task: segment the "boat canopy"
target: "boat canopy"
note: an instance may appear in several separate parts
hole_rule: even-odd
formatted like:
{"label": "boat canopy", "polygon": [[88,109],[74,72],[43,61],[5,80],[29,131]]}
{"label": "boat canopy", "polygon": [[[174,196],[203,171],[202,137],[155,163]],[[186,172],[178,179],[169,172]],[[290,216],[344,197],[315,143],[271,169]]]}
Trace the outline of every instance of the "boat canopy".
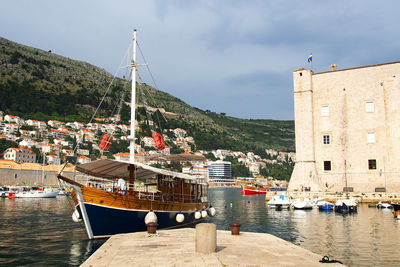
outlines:
{"label": "boat canopy", "polygon": [[76,166],[76,170],[83,173],[88,175],[110,179],[122,178],[129,181],[129,169],[128,167],[132,165],[135,166],[135,171],[134,173],[135,179],[144,180],[151,178],[155,178],[159,174],[169,176],[172,178],[177,178],[195,181],[198,179],[190,175],[185,174],[152,167],[142,163],[136,162],[132,164],[126,161],[121,161],[115,160],[105,159],[103,160],[97,160],[89,163]]}

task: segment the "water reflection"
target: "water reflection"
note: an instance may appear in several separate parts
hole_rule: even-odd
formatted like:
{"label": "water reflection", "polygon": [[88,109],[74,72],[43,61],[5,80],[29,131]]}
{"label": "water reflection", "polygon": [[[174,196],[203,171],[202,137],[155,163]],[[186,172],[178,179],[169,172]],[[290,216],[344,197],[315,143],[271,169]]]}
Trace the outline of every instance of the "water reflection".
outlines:
{"label": "water reflection", "polygon": [[[240,190],[234,189],[211,189],[209,196],[217,212],[216,216],[207,220],[217,224],[218,229],[230,230],[229,223],[236,221],[242,224],[241,231],[269,233],[303,247],[321,255],[328,255],[345,263],[350,266],[400,266],[400,257],[397,251],[397,247],[400,242],[400,220],[395,220],[390,210],[380,210],[363,205],[360,206],[357,213],[344,215],[331,212],[320,212],[316,209],[307,211],[297,210],[280,210],[268,209],[263,196],[240,196]],[[45,265],[56,266],[78,266],[106,241],[104,240],[89,241],[83,228],[80,224],[73,223],[71,219],[71,207],[65,197],[58,197],[54,199],[18,199],[10,200],[0,199],[0,265],[25,266],[41,266]]]}
{"label": "water reflection", "polygon": [[328,255],[345,263],[350,266],[400,266],[400,257],[397,252],[397,247],[400,242],[400,221],[394,219],[390,210],[380,210],[363,205],[360,206],[357,213],[344,215],[333,212],[321,212],[316,209],[310,210],[285,210],[277,211],[273,209],[268,209],[263,196],[240,196],[240,190],[230,189],[211,189],[209,195],[211,200],[217,211],[217,216],[207,220],[217,224],[218,229],[229,230],[229,222],[237,221],[242,224],[241,230],[244,231],[269,233],[303,247],[321,255]]}
{"label": "water reflection", "polygon": [[45,265],[52,266],[75,266],[79,265],[96,249],[104,242],[104,240],[93,242],[87,240],[87,236],[80,224],[73,223],[71,219],[71,207],[65,197],[58,197],[55,199],[0,199],[0,222],[1,226],[0,237],[0,265],[6,265],[19,266],[30,265],[41,266]]}

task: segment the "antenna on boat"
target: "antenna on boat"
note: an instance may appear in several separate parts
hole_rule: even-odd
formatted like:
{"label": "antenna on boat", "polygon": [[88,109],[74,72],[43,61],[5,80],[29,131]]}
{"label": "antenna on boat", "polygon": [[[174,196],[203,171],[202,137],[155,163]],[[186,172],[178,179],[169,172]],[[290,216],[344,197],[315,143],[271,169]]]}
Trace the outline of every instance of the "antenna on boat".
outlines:
{"label": "antenna on boat", "polygon": [[131,106],[131,116],[130,131],[131,133],[129,137],[130,143],[130,157],[129,161],[132,165],[134,162],[135,140],[135,114],[136,92],[136,29],[134,29],[133,34],[133,52],[131,65],[132,75],[132,85]]}

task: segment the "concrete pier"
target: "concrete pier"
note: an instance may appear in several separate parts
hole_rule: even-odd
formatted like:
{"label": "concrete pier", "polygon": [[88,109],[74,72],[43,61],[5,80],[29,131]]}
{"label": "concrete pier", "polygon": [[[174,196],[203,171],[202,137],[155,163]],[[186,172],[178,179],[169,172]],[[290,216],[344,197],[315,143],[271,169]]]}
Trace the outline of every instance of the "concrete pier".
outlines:
{"label": "concrete pier", "polygon": [[[195,240],[196,230],[193,228],[182,228],[184,229],[164,230],[159,230],[156,235],[150,235],[145,232],[141,232],[125,234],[121,234],[113,236],[105,243],[88,259],[80,266],[120,266],[230,266],[327,266],[327,264],[319,263],[323,256],[314,253],[269,234],[259,233],[241,232],[240,235],[231,235],[230,231],[217,230],[217,247],[216,252],[208,254],[196,253],[195,246]],[[328,266],[345,266],[337,263],[332,263]]]}

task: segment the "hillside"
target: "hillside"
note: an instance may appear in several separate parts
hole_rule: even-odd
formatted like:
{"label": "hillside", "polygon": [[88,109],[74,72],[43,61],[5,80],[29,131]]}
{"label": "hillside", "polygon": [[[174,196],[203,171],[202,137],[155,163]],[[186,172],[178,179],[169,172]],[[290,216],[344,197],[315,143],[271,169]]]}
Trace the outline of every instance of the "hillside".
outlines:
{"label": "hillside", "polygon": [[[18,44],[0,37],[0,88],[1,92],[0,105],[0,110],[8,114],[14,114],[24,118],[32,118],[42,120],[55,119],[63,121],[77,121],[87,122],[100,101],[112,78],[105,70],[81,61],[74,60],[42,50]],[[179,127],[187,130],[194,138],[199,149],[212,149],[219,148],[246,151],[262,151],[266,148],[272,148],[285,151],[294,151],[294,121],[258,120],[248,120],[235,118],[209,111],[205,111],[192,107],[179,99],[145,84],[139,84],[138,89],[138,96],[139,102],[154,107],[156,102],[158,107],[179,115],[178,119],[161,120],[160,124],[165,128]],[[99,115],[111,116],[110,112],[115,111],[122,92],[127,90],[125,84],[130,85],[121,79],[116,79],[107,97],[101,107]],[[121,111],[121,119],[126,121],[129,117],[126,113],[128,106],[124,104]],[[129,100],[129,93],[125,93],[125,103]]]}

